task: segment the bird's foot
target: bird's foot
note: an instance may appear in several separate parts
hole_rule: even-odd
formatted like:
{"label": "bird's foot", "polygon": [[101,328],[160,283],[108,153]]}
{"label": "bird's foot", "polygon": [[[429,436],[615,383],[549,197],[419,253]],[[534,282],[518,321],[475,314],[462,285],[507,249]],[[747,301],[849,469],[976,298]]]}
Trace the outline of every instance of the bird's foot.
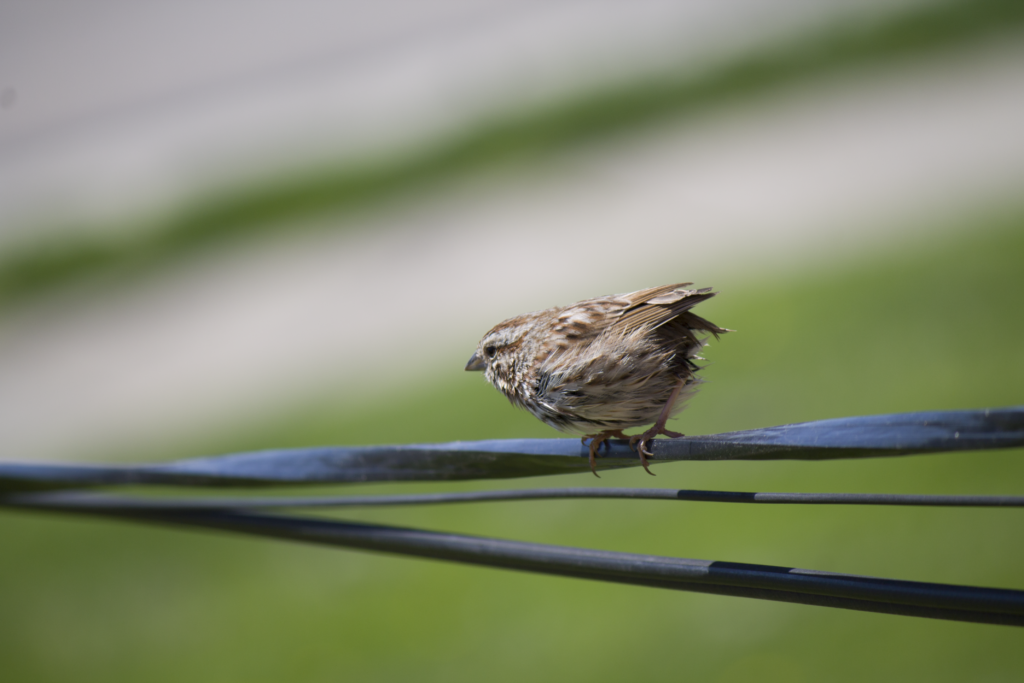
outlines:
{"label": "bird's foot", "polygon": [[589,462],[593,473],[596,477],[600,478],[596,471],[596,459],[597,451],[601,444],[613,437],[621,439],[629,439],[630,437],[623,433],[621,429],[614,430],[605,430],[597,434],[583,436],[580,442],[586,446],[587,439],[591,439],[589,447]]}
{"label": "bird's foot", "polygon": [[653,453],[648,448],[648,443],[653,439],[660,434],[674,438],[682,437],[684,434],[665,429],[663,424],[655,424],[652,428],[641,433],[630,437],[630,447],[636,450],[640,458],[642,466],[648,473],[654,476],[648,466],[647,456],[653,457]]}

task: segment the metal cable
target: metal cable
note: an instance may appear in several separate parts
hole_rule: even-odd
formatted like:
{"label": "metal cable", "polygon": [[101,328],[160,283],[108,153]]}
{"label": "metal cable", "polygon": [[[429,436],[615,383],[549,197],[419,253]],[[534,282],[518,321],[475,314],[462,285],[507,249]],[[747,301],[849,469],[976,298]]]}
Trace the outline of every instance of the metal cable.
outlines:
{"label": "metal cable", "polygon": [[956,621],[1024,626],[1024,591],[916,582],[771,566],[677,558],[575,548],[369,524],[225,511],[188,512],[125,511],[96,513],[133,520],[230,531],[245,534],[540,573],[636,585]]}
{"label": "metal cable", "polygon": [[436,504],[514,501],[549,499],[616,499],[779,504],[872,505],[964,507],[1024,507],[1024,496],[830,493],[803,493],[745,492],[633,488],[587,488],[582,487],[390,495],[349,496],[255,497],[251,496],[167,498],[100,494],[80,491],[47,492],[0,497],[0,505],[70,510],[226,510],[288,508],[394,506]]}
{"label": "metal cable", "polygon": [[[151,465],[90,465],[22,463],[0,463],[0,493],[108,485],[145,484],[212,487],[241,487],[388,481],[434,481],[538,476],[589,471],[588,448],[577,439],[524,439],[390,446],[326,447],[253,452]],[[1024,407],[964,411],[946,411],[843,418],[712,435],[653,440],[653,463],[688,460],[767,460],[790,459],[817,460],[896,456],[913,454],[1024,447]],[[625,440],[610,440],[603,445],[596,463],[599,470],[639,466],[639,459]]]}

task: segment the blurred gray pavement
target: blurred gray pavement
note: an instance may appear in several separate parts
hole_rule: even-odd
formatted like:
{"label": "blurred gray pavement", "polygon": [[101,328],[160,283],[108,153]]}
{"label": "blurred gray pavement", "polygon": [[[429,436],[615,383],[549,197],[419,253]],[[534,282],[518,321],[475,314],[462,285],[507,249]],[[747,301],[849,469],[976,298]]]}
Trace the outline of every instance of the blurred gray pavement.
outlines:
{"label": "blurred gray pavement", "polygon": [[835,0],[823,3],[810,0],[634,0],[426,0],[256,2],[249,0],[141,4],[124,0],[6,0],[0,4],[0,90],[9,106],[0,108],[0,249],[5,239],[34,240],[44,228],[64,224],[91,225],[100,230],[254,178],[279,177],[289,169],[421,144],[486,118],[664,66],[686,64],[696,73],[747,50],[792,38],[836,22],[874,19],[925,0]]}

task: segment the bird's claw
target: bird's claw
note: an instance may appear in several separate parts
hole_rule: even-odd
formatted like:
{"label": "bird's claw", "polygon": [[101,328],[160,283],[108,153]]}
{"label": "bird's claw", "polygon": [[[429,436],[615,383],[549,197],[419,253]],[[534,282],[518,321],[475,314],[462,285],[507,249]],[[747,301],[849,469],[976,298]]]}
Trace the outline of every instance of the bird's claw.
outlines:
{"label": "bird's claw", "polygon": [[597,452],[601,444],[613,437],[624,439],[630,438],[620,430],[606,430],[594,435],[586,435],[581,438],[581,444],[586,445],[587,438],[592,440],[589,446],[589,461],[592,472],[596,477],[600,478],[596,470],[596,460]]}
{"label": "bird's claw", "polygon": [[630,447],[637,451],[643,467],[648,474],[656,476],[648,467],[649,462],[646,458],[655,456],[648,447],[648,443],[660,434],[674,438],[683,437],[684,434],[665,429],[663,426],[656,425],[648,430],[630,437]]}
{"label": "bird's claw", "polygon": [[648,457],[654,457],[647,444],[658,435],[663,435],[675,438],[684,436],[684,434],[665,429],[664,426],[656,425],[647,431],[632,436],[624,434],[621,430],[606,430],[594,435],[586,435],[581,438],[581,443],[587,446],[587,439],[591,440],[589,446],[589,461],[591,469],[594,475],[600,478],[596,470],[596,461],[597,453],[601,445],[613,437],[621,439],[629,439],[630,448],[636,451],[640,458],[642,467],[649,475],[656,476],[650,469]]}

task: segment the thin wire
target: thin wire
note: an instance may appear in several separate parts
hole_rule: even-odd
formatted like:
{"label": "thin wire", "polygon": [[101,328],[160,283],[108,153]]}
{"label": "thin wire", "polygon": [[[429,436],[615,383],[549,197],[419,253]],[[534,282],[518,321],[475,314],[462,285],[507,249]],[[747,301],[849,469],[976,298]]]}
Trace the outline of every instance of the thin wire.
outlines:
{"label": "thin wire", "polygon": [[616,499],[773,504],[869,505],[964,507],[1024,507],[1024,496],[897,494],[740,492],[634,488],[585,488],[581,487],[391,495],[351,496],[257,497],[244,496],[230,497],[159,498],[139,496],[111,495],[77,491],[18,495],[0,498],[0,505],[71,510],[217,510],[392,506],[556,499]]}
{"label": "thin wire", "polygon": [[136,521],[225,530],[244,534],[516,570],[636,585],[956,621],[1024,626],[1024,591],[905,581],[772,566],[697,560],[575,548],[385,526],[287,516],[221,511],[96,511],[92,513]]}

